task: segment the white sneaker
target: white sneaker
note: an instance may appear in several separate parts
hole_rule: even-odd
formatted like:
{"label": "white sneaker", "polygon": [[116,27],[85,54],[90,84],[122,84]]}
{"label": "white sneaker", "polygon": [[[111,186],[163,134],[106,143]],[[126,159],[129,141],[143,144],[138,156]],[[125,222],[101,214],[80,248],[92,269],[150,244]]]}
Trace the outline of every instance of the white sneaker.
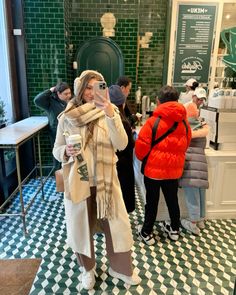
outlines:
{"label": "white sneaker", "polygon": [[174,241],[177,241],[179,237],[179,232],[177,230],[173,230],[170,224],[169,224],[165,221],[164,220],[163,227],[164,231],[168,234],[169,238]]}
{"label": "white sneaker", "polygon": [[200,235],[200,231],[196,224],[196,223],[191,222],[191,221],[186,219],[182,219],[181,221],[181,225],[187,230],[191,232],[196,235]]}
{"label": "white sneaker", "polygon": [[202,220],[198,221],[197,224],[198,228],[200,229],[204,229],[205,227],[205,223],[203,218]]}
{"label": "white sneaker", "polygon": [[95,280],[95,274],[97,277],[97,274],[95,270],[95,267],[89,271],[84,270],[82,274],[82,285],[84,289],[89,290],[93,289],[94,286],[96,281]]}
{"label": "white sneaker", "polygon": [[123,274],[121,274],[115,271],[110,267],[109,267],[108,271],[109,275],[115,278],[117,278],[121,280],[130,285],[136,285],[140,284],[141,280],[141,279],[134,271],[132,275],[133,276],[127,276]]}
{"label": "white sneaker", "polygon": [[142,226],[140,225],[138,229],[138,235],[142,240],[144,243],[150,246],[154,244],[155,244],[155,239],[152,233],[148,235],[143,235],[142,232]]}

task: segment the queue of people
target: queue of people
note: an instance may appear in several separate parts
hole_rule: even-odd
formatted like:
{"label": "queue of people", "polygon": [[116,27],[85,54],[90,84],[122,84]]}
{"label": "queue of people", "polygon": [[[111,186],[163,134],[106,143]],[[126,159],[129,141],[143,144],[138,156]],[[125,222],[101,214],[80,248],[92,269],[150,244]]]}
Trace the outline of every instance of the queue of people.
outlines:
{"label": "queue of people", "polygon": [[[135,187],[133,161],[133,151],[141,162],[148,155],[144,173],[144,181],[146,192],[145,214],[143,224],[139,226],[138,231],[139,238],[147,245],[152,245],[156,242],[153,229],[158,211],[158,205],[161,188],[169,212],[170,220],[163,223],[163,229],[171,240],[177,241],[179,237],[180,225],[192,233],[198,235],[204,226],[205,214],[205,191],[208,186],[208,180],[206,158],[204,152],[208,127],[199,121],[199,108],[206,98],[206,91],[198,85],[196,80],[186,82],[186,86],[192,82],[190,93],[192,97],[184,104],[175,88],[167,85],[161,88],[153,114],[142,127],[135,142],[133,136],[132,129],[135,123],[135,118],[127,107],[127,98],[133,85],[128,77],[120,77],[115,85],[110,86],[105,92],[94,92],[95,83],[104,82],[104,77],[99,72],[92,70],[87,70],[74,80],[74,96],[71,100],[71,92],[69,87],[65,82],[52,88],[36,96],[35,104],[46,111],[49,119],[50,137],[53,143],[53,155],[57,162],[62,165],[65,191],[64,200],[67,236],[67,242],[76,255],[78,263],[82,268],[82,287],[89,290],[94,287],[96,280],[96,262],[94,250],[93,236],[95,232],[100,231],[104,232],[106,239],[106,247],[110,266],[108,271],[110,276],[117,278],[131,285],[138,285],[141,281],[140,277],[135,273],[132,263],[132,252],[133,238],[129,218],[129,214],[135,210]],[[183,187],[188,211],[188,217],[180,221],[180,210],[178,202],[178,187]],[[79,144],[74,145],[69,142],[70,135],[79,138]]]}

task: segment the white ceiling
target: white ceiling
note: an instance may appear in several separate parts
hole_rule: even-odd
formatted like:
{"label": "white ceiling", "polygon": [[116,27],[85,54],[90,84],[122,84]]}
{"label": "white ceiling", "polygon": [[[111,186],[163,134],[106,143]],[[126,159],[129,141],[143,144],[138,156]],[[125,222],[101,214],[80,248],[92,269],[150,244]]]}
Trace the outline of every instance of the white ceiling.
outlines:
{"label": "white ceiling", "polygon": [[[236,27],[236,3],[226,3],[228,4],[224,4],[224,9],[223,13],[222,26],[221,28],[223,29],[225,28]],[[228,19],[226,17],[227,15],[230,16]]]}

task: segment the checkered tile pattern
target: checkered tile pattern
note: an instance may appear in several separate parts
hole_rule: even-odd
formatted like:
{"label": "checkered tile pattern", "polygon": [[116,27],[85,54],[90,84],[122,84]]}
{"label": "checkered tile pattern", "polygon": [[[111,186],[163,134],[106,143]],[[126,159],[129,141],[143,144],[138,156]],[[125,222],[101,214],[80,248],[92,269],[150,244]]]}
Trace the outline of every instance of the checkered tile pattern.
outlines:
{"label": "checkered tile pattern", "polygon": [[[129,286],[118,280],[109,276],[104,239],[103,234],[96,234],[95,239],[95,247],[97,259],[97,270],[98,276],[94,290],[86,291],[82,289],[80,279],[81,273],[76,261],[76,257],[66,243],[66,229],[64,217],[63,197],[60,193],[54,202],[49,202],[50,198],[56,194],[54,178],[50,178],[45,187],[45,201],[39,195],[27,215],[27,228],[29,232],[28,236],[24,237],[20,217],[0,219],[0,258],[42,258],[42,262],[31,289],[30,295],[73,294],[124,294],[128,295],[143,294],[155,295],[166,294],[206,295],[213,294],[222,295],[233,294],[236,275],[236,220],[210,220],[206,222],[206,228],[202,230],[200,236],[194,236],[184,230],[181,231],[179,240],[175,242],[169,240],[163,231],[161,222],[156,222],[154,229],[156,244],[152,246],[144,245],[136,235],[138,225],[142,223],[144,215],[143,211],[144,207],[138,188],[136,188],[137,205],[136,212],[130,214],[130,218],[135,241],[133,248],[133,265],[143,280],[139,286]],[[25,202],[27,202],[34,190],[34,186],[25,189]],[[19,200],[17,196],[8,210],[19,210]],[[32,185],[36,183],[32,180]]]}

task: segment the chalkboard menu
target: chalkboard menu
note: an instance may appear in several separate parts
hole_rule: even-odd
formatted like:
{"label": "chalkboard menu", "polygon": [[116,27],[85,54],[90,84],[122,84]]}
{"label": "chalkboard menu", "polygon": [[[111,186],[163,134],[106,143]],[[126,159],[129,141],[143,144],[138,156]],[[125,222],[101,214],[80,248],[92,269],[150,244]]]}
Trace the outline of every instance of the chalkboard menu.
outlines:
{"label": "chalkboard menu", "polygon": [[177,27],[177,31],[174,66],[173,84],[176,86],[182,86],[184,82],[191,78],[193,78],[202,83],[208,83],[209,70],[212,47],[213,41],[213,37],[217,4],[212,4],[206,5],[202,4],[179,4]]}

